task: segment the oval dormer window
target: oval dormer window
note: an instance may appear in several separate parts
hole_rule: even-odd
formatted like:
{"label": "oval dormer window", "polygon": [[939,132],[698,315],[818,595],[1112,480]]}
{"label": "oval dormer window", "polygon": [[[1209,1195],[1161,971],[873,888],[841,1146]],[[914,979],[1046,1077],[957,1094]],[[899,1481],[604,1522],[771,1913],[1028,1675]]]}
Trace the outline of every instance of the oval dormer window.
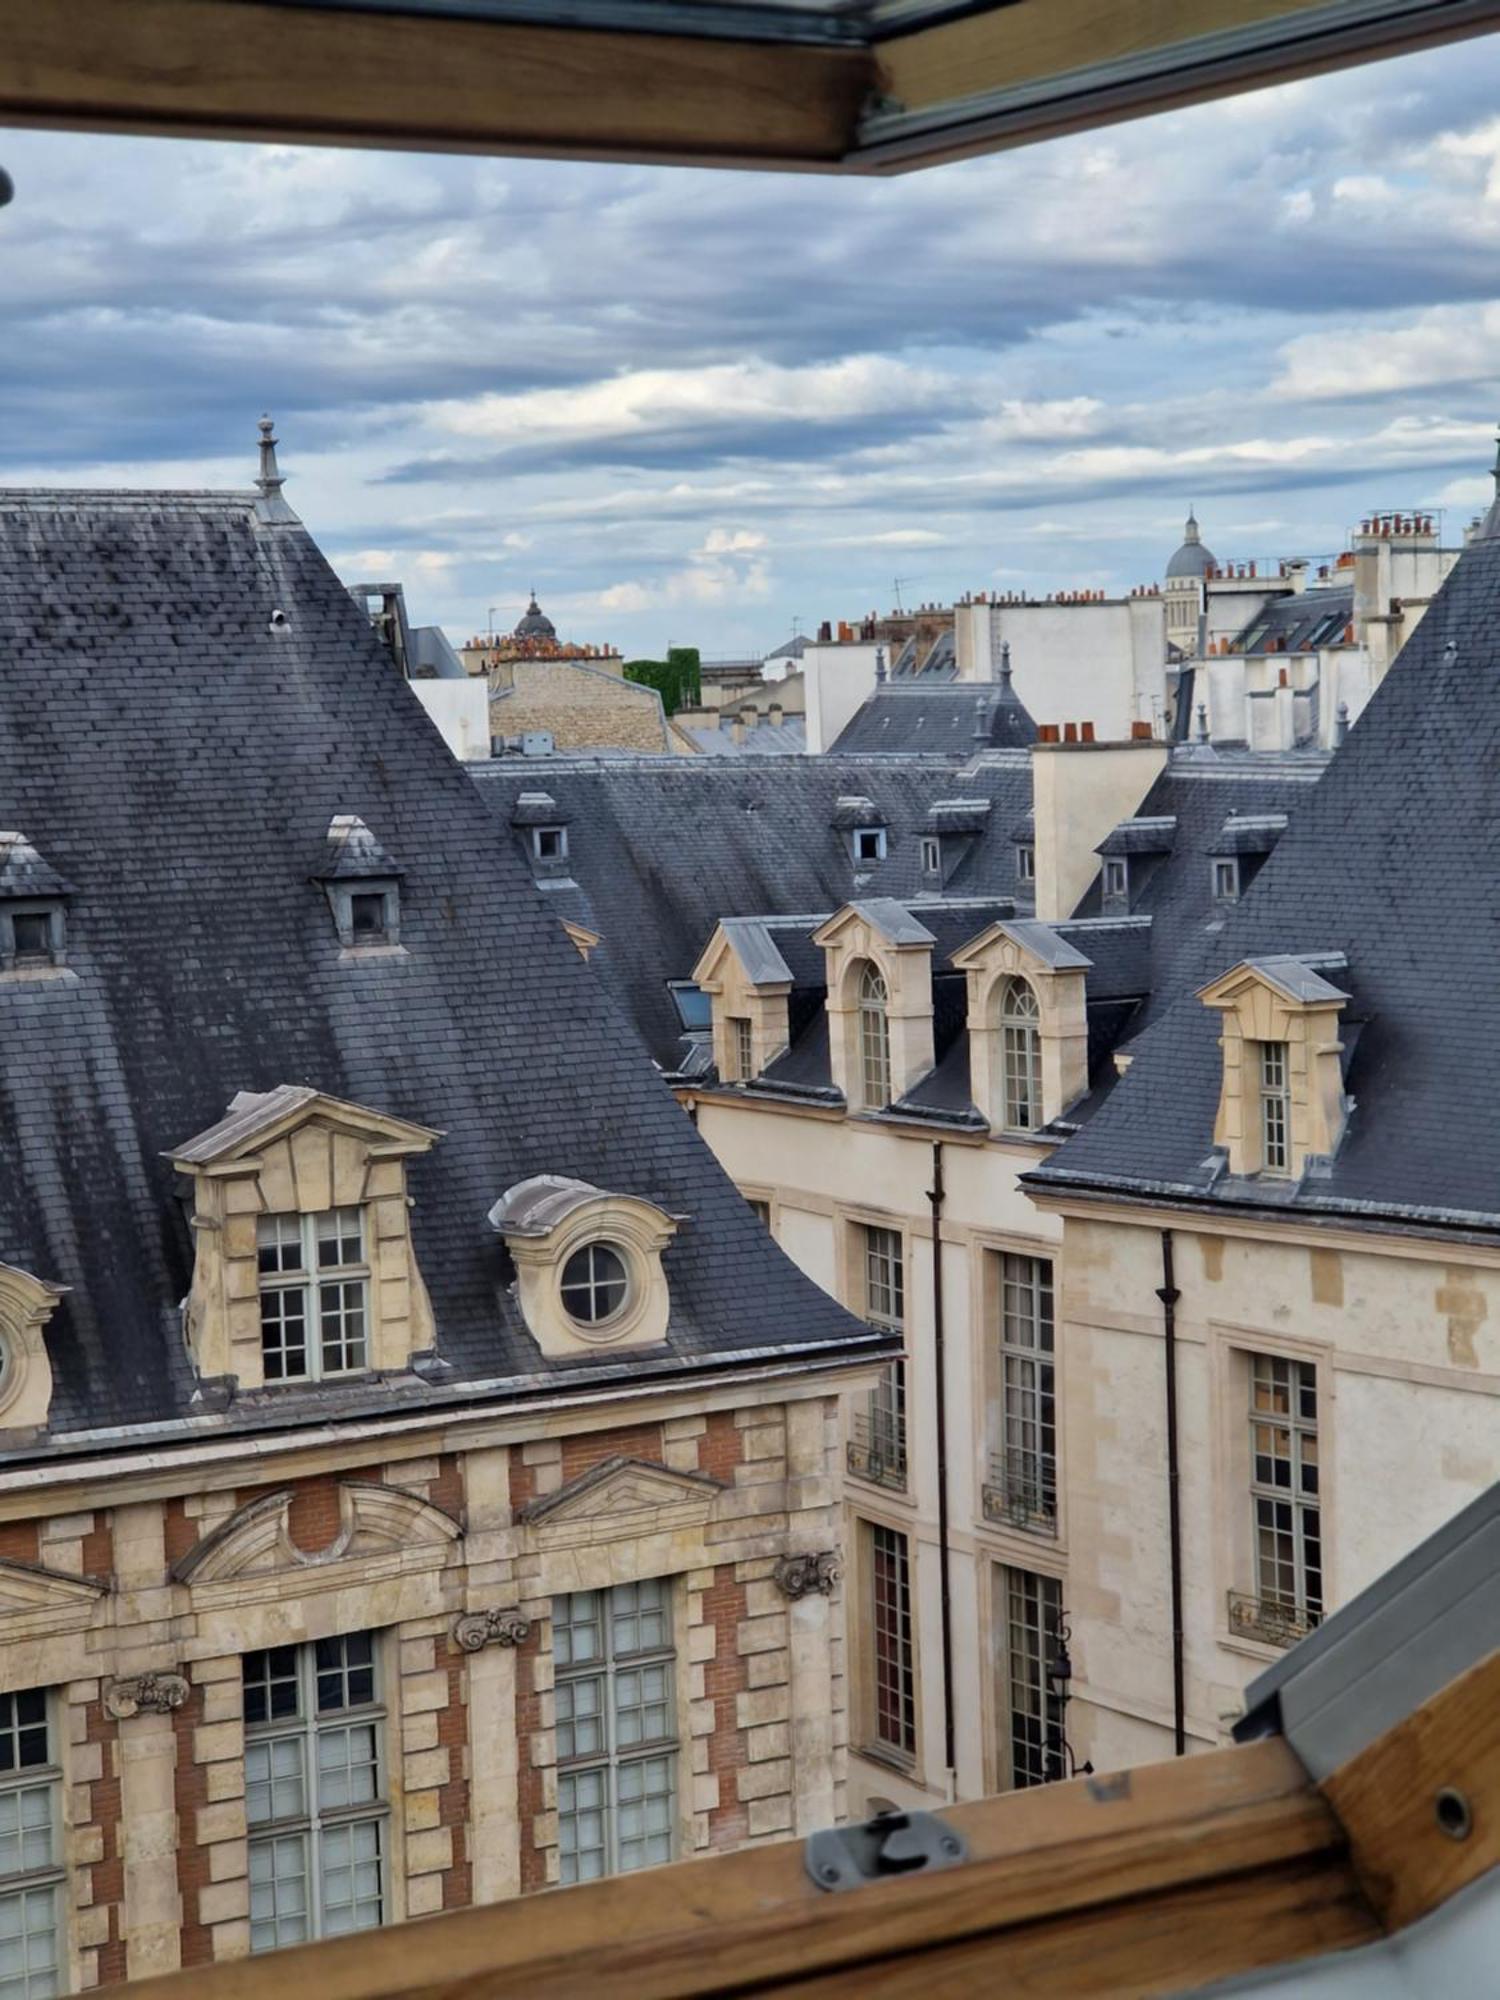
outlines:
{"label": "oval dormer window", "polygon": [[595,1242],[584,1245],[567,1258],[561,1274],[561,1294],[564,1307],[571,1318],[581,1326],[599,1327],[616,1317],[626,1305],[630,1291],[629,1269],[622,1251],[607,1242]]}

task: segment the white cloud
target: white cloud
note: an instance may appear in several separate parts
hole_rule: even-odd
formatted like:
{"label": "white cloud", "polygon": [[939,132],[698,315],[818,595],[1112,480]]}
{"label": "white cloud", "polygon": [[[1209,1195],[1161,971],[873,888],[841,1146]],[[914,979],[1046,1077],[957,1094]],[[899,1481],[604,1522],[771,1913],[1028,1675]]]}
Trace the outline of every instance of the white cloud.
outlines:
{"label": "white cloud", "polygon": [[1281,372],[1272,385],[1275,394],[1298,401],[1403,393],[1409,397],[1426,388],[1462,384],[1495,385],[1500,372],[1500,304],[1434,307],[1403,323],[1365,327],[1335,325],[1291,339],[1280,348]]}

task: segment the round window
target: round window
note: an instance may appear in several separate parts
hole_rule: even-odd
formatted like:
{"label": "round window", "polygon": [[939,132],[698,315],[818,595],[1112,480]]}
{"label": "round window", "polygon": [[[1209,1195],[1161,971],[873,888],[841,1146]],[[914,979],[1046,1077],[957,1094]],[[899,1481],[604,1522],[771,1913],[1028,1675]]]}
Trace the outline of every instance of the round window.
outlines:
{"label": "round window", "polygon": [[573,1319],[583,1325],[598,1325],[614,1317],[624,1307],[629,1289],[628,1268],[621,1252],[607,1243],[591,1243],[574,1252],[566,1261],[562,1272],[561,1292],[564,1308]]}

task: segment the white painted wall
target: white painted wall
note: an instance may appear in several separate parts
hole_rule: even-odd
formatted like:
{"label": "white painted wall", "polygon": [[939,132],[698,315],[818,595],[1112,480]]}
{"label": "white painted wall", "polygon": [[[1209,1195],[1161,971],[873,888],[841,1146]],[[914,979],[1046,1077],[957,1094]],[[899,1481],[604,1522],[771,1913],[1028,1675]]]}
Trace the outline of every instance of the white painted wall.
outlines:
{"label": "white painted wall", "polygon": [[467,678],[463,680],[413,680],[406,683],[440,731],[451,753],[462,761],[484,760],[490,756],[489,696],[487,682],[482,678]]}
{"label": "white painted wall", "polygon": [[802,664],[805,677],[807,746],[812,755],[827,750],[875,688],[876,644],[858,642],[845,644],[810,645],[804,651]]}
{"label": "white painted wall", "polygon": [[1129,737],[1131,723],[1144,720],[1161,730],[1166,712],[1165,611],[1160,596],[1087,603],[989,604],[987,634],[982,640],[970,615],[968,646],[975,678],[991,678],[1004,643],[1009,643],[1014,684],[1018,696],[1038,724],[1092,721],[1099,739]]}

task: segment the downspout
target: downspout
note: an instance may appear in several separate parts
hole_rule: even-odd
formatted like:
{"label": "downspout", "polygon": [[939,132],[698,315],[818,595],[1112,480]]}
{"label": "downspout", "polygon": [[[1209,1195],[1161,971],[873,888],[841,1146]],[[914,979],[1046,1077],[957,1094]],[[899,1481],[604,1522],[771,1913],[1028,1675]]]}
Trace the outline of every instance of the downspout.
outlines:
{"label": "downspout", "polygon": [[1163,1284],[1156,1294],[1162,1305],[1164,1341],[1168,1483],[1170,1586],[1171,1595],[1174,1755],[1181,1756],[1186,1753],[1182,1551],[1181,1544],[1180,1483],[1176,1353],[1176,1308],[1181,1294],[1175,1285],[1173,1235],[1170,1229],[1161,1230]]}
{"label": "downspout", "polygon": [[942,1678],[944,1721],[944,1763],[950,1797],[956,1797],[955,1713],[952,1656],[952,1634],[944,1307],[941,1218],[945,1196],[942,1141],[933,1141],[933,1183],[928,1192],[932,1220],[934,1401],[936,1436]]}

